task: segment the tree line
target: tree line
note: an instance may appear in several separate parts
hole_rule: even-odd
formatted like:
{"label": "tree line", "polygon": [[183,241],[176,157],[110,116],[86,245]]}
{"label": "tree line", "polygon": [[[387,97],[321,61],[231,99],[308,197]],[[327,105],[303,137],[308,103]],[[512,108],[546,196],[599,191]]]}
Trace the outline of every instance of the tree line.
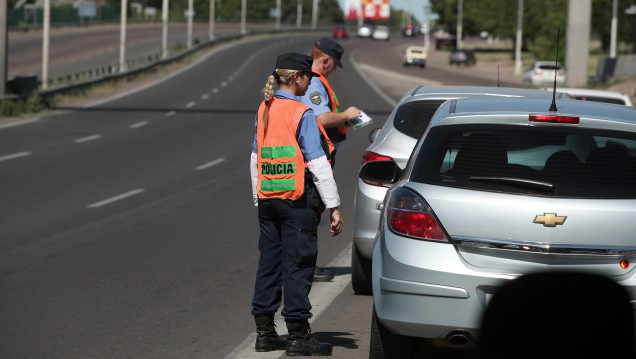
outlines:
{"label": "tree line", "polygon": [[[564,34],[567,24],[568,0],[524,0],[523,17],[523,49],[532,53],[538,58],[554,58],[557,28]],[[515,39],[517,28],[518,1],[508,0],[463,0],[462,25],[462,33],[466,35],[477,35],[482,31],[486,31],[494,36]],[[591,31],[591,36],[599,40],[601,44],[601,51],[608,52],[610,46],[612,7],[612,0],[592,0]],[[617,35],[618,42],[623,44],[622,52],[634,51],[634,38],[636,34],[636,15],[626,15],[624,10],[632,4],[633,0],[618,0]],[[457,0],[430,0],[431,10],[439,15],[437,25],[447,29],[451,33],[455,32],[458,15]],[[561,36],[561,44],[565,37]]]}

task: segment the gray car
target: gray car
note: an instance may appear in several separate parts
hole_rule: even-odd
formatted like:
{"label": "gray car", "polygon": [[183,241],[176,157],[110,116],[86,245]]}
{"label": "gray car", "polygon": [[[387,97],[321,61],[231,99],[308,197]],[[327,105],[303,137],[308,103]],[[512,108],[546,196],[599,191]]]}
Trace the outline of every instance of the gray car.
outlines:
{"label": "gray car", "polygon": [[[374,248],[372,273],[374,306],[371,340],[371,358],[409,358],[423,345],[466,350],[475,344],[482,314],[492,296],[502,284],[521,275],[541,271],[579,271],[607,276],[624,286],[636,304],[636,277],[633,272],[636,256],[636,108],[572,100],[559,100],[552,109],[550,100],[530,98],[512,99],[471,98],[447,101],[438,110],[415,148],[404,171],[395,161],[379,161],[363,165],[360,174],[362,180],[391,185],[381,206],[382,216]],[[584,286],[579,295],[587,295]]]}
{"label": "gray car", "polygon": [[[457,86],[420,86],[407,92],[394,109],[381,129],[376,129],[371,136],[372,143],[366,150],[363,157],[363,163],[375,161],[394,161],[400,168],[404,167],[416,143],[428,125],[431,118],[441,104],[450,99],[470,97],[487,97],[506,98],[533,97],[551,99],[552,93],[539,90],[499,87]],[[371,262],[373,243],[377,232],[380,215],[380,207],[388,187],[385,183],[377,183],[359,178],[354,199],[354,232],[352,256],[352,287],[356,294],[371,294]],[[567,95],[558,93],[559,99]]]}

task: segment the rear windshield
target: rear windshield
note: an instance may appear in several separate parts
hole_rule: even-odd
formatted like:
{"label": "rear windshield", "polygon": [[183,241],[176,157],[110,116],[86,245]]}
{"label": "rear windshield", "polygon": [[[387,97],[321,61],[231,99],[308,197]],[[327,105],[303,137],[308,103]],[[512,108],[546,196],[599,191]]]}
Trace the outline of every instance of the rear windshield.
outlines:
{"label": "rear windshield", "polygon": [[560,68],[560,67],[553,65],[539,65],[539,68],[543,70],[556,70]]}
{"label": "rear windshield", "polygon": [[415,139],[419,139],[423,134],[435,112],[445,100],[430,100],[426,101],[420,101],[407,103],[399,107],[394,118],[394,127],[400,132]]}
{"label": "rear windshield", "polygon": [[436,126],[428,134],[413,164],[411,181],[469,189],[574,198],[636,198],[636,134],[630,133],[552,126],[544,128],[483,125],[471,126]]}

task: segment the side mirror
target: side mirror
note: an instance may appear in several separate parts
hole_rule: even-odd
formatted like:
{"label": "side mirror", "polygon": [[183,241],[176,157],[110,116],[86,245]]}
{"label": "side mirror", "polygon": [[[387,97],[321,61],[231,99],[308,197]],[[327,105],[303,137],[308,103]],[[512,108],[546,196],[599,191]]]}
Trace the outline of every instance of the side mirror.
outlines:
{"label": "side mirror", "polygon": [[370,132],[368,137],[370,141],[370,142],[374,142],[378,135],[381,128],[376,128]]}
{"label": "side mirror", "polygon": [[359,176],[365,183],[377,186],[389,187],[395,183],[402,176],[402,171],[394,161],[374,161],[363,164],[360,170]]}

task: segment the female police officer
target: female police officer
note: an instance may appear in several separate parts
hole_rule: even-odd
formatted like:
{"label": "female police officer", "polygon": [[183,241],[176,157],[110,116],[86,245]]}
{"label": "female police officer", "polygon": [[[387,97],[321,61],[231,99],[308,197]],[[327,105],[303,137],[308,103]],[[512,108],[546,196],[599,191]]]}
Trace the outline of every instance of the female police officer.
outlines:
{"label": "female police officer", "polygon": [[[256,132],[251,159],[251,174],[254,200],[257,204],[260,229],[259,247],[260,255],[251,312],[255,319],[257,330],[256,351],[267,351],[285,349],[287,355],[331,355],[332,347],[327,343],[321,343],[311,335],[308,320],[312,315],[308,296],[312,283],[317,254],[317,227],[320,215],[312,200],[313,191],[317,190],[324,205],[330,209],[332,235],[340,234],[343,224],[339,208],[340,200],[331,168],[321,142],[321,129],[312,110],[295,100],[295,96],[302,96],[306,91],[312,76],[320,76],[311,72],[312,59],[308,56],[296,53],[286,53],[278,56],[275,69],[268,79],[264,92],[265,99],[257,113]],[[281,303],[282,298],[284,307],[282,312],[289,334],[289,340],[279,337],[274,326],[274,315]],[[273,90],[274,81],[278,87],[277,92]]]}

